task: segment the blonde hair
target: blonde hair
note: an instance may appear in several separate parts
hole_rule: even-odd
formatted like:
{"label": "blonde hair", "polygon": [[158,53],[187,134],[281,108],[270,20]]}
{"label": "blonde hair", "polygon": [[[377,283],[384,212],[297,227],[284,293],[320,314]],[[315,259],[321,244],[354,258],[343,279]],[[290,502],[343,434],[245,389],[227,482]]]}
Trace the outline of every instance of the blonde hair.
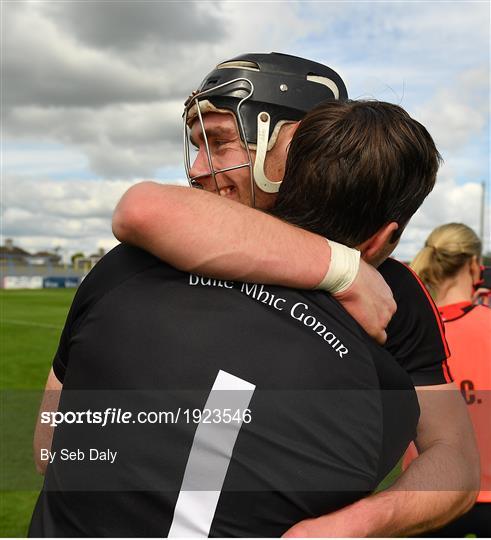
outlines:
{"label": "blonde hair", "polygon": [[438,227],[433,230],[427,239],[424,246],[415,257],[410,266],[419,276],[434,297],[439,287],[444,280],[455,276],[464,265],[475,255],[480,260],[482,246],[479,238],[471,228],[461,223],[450,223]]}

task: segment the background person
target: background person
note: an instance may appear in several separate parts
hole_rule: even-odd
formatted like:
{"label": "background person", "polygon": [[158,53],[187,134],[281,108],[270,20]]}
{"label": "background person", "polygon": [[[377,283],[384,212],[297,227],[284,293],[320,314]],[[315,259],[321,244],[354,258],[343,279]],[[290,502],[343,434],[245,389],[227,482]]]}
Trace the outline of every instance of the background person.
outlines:
{"label": "background person", "polygon": [[487,306],[473,304],[475,287],[479,284],[481,277],[481,242],[473,230],[463,223],[450,223],[438,227],[431,232],[424,245],[410,265],[432,293],[445,325],[445,332],[451,354],[448,361],[452,376],[464,395],[477,437],[481,460],[481,489],[475,506],[460,519],[437,531],[438,536],[460,537],[470,533],[485,536],[491,536],[491,401],[490,397],[491,383],[491,310]]}

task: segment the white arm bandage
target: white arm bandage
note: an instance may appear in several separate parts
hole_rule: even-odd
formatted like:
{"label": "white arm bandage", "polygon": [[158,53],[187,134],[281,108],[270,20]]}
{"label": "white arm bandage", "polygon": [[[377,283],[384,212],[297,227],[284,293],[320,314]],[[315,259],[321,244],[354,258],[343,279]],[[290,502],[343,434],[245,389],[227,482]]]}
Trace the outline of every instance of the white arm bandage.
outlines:
{"label": "white arm bandage", "polygon": [[331,249],[331,256],[329,268],[325,276],[316,288],[325,290],[332,294],[343,292],[352,284],[356,277],[359,269],[360,261],[360,252],[356,250],[335,242],[326,239]]}

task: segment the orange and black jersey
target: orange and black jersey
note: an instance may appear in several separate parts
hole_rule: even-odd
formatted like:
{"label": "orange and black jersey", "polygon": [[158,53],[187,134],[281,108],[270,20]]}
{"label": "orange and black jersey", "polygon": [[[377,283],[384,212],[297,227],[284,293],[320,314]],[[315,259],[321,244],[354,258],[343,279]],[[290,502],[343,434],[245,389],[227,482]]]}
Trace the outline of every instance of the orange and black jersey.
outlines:
{"label": "orange and black jersey", "polygon": [[443,324],[437,308],[426,289],[415,273],[407,266],[389,257],[378,269],[392,290],[397,304],[397,310],[387,329],[388,338],[385,347],[397,360],[400,364],[410,375],[415,386],[435,385],[453,382],[447,363],[449,352]]}
{"label": "orange and black jersey", "polygon": [[461,302],[438,307],[445,325],[446,334],[450,348],[451,355],[448,361],[452,374],[465,399],[474,428],[480,452],[481,462],[481,489],[477,501],[491,503],[491,431],[490,427],[491,405],[491,309],[483,305],[475,305],[470,302]]}

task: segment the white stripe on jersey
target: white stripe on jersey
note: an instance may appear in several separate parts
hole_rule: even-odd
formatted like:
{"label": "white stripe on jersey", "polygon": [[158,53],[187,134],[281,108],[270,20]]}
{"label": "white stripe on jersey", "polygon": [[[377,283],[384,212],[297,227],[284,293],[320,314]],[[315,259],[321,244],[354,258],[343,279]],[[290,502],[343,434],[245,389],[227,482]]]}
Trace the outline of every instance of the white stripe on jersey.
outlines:
{"label": "white stripe on jersey", "polygon": [[[184,475],[168,537],[208,537],[235,443],[243,422],[242,413],[239,421],[212,423],[204,423],[202,417],[195,434]],[[211,390],[205,405],[205,410],[224,409],[238,410],[242,412],[247,409],[256,387],[247,381],[220,370]]]}

